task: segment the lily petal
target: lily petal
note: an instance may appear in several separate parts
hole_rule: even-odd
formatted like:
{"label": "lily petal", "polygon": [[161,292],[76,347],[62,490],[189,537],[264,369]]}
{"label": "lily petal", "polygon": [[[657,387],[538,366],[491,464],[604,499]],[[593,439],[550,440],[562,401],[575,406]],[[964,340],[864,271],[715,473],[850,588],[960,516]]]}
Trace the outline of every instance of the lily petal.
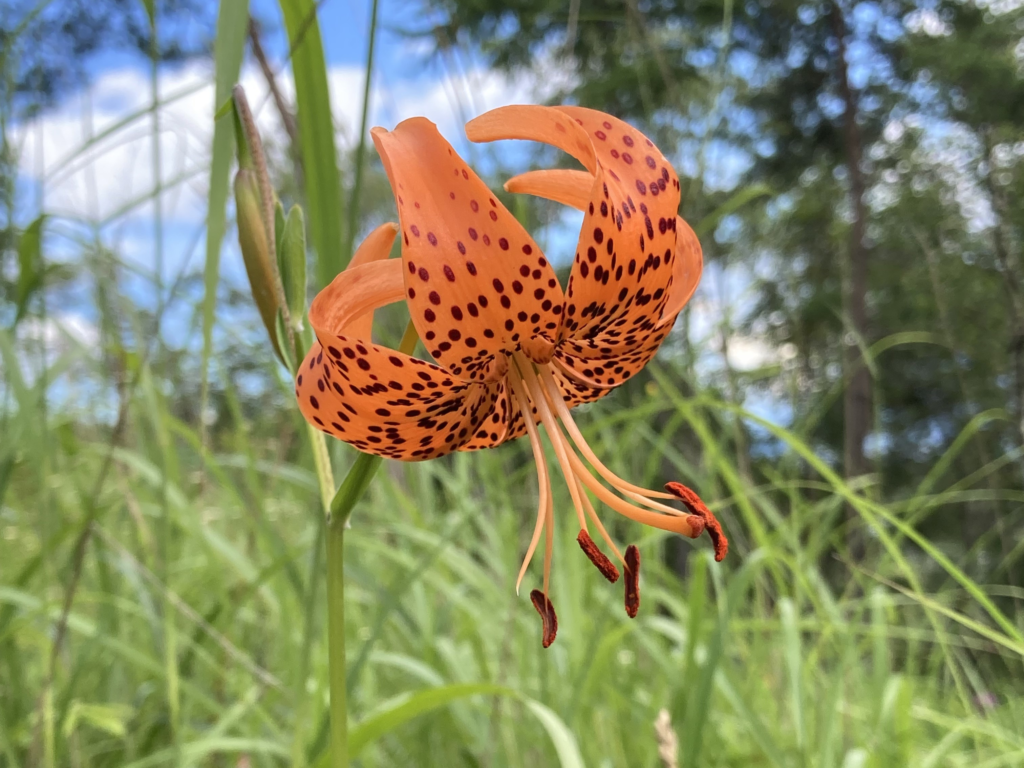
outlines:
{"label": "lily petal", "polygon": [[505,372],[505,351],[514,351],[519,344],[534,340],[551,347],[560,327],[564,298],[555,273],[534,241],[426,118],[416,118],[402,122],[391,133],[376,127],[371,133],[385,166],[397,202],[402,232],[405,289],[412,320],[430,355],[458,378],[471,381],[498,381]]}
{"label": "lily petal", "polygon": [[657,327],[661,328],[674,322],[675,318],[693,295],[702,276],[703,264],[702,249],[696,235],[690,226],[681,218],[677,216],[676,223],[677,238],[672,276],[668,290],[668,297],[662,310],[662,318]]}
{"label": "lily petal", "polygon": [[[398,228],[394,222],[388,222],[378,227],[367,236],[357,249],[346,269],[350,269],[363,264],[388,259]],[[373,310],[353,321],[346,327],[341,330],[347,336],[368,340],[371,339],[373,316]]]}
{"label": "lily petal", "polygon": [[512,105],[491,110],[471,120],[466,126],[467,137],[473,142],[487,142],[510,139],[530,140],[555,146],[575,158],[593,175],[598,170],[598,160],[589,137],[571,117],[565,108],[549,107],[533,105]]}
{"label": "lily petal", "polygon": [[557,202],[581,211],[586,210],[590,200],[590,192],[594,179],[592,175],[584,171],[553,169],[526,172],[510,179],[505,183],[504,188],[511,193],[528,194]]}
{"label": "lily petal", "polygon": [[[314,300],[309,317],[318,339],[307,355],[296,378],[296,396],[303,415],[318,428],[349,443],[361,451],[399,460],[420,460],[439,457],[456,450],[472,438],[496,404],[500,386],[458,382],[444,369],[371,342],[368,321],[377,307],[402,299],[404,292],[402,261],[380,259],[388,233],[378,230],[367,251],[363,251],[359,263],[343,271]],[[349,335],[361,327],[367,338]]]}
{"label": "lily petal", "polygon": [[495,447],[510,439],[509,428],[514,400],[509,397],[509,387],[504,379],[496,385],[497,389],[494,404],[478,425],[476,434],[457,450],[464,451],[475,451]]}
{"label": "lily petal", "polygon": [[366,320],[372,321],[372,312],[380,307],[403,299],[404,289],[401,261],[397,260],[371,261],[347,268],[314,298],[309,314],[310,323],[322,342],[326,342],[326,337],[336,334],[370,342],[370,325]]}
{"label": "lily petal", "polygon": [[[621,354],[648,344],[650,334],[663,319],[662,311],[673,275],[679,193],[678,179],[670,164],[650,140],[624,122],[604,113],[577,107],[505,107],[485,114],[468,123],[467,134],[473,140],[492,140],[500,138],[532,139],[558,146],[578,158],[594,175],[567,292],[566,318],[559,338],[572,341],[569,351],[584,358],[602,357],[601,349],[614,348]],[[590,151],[580,149],[581,133],[586,135]],[[563,115],[572,118],[575,128],[566,130]],[[561,132],[550,126],[564,125]]]}
{"label": "lily petal", "polygon": [[458,382],[444,369],[382,346],[342,336],[334,336],[312,346],[296,378],[296,397],[304,417],[326,433],[350,443],[360,451],[398,460],[415,461],[436,458],[456,450],[470,439],[493,407],[499,389],[494,385]]}

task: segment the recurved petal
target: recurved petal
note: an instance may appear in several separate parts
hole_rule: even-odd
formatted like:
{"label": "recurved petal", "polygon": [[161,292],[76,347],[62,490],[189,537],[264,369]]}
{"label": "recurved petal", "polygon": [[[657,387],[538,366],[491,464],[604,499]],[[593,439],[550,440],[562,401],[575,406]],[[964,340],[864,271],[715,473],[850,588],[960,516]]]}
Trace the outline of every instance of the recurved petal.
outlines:
{"label": "recurved petal", "polygon": [[511,397],[506,378],[502,380],[496,385],[497,389],[494,402],[489,412],[480,419],[475,433],[468,441],[459,448],[460,451],[473,451],[495,447],[510,439],[509,428],[515,400]]}
{"label": "recurved petal", "polygon": [[402,262],[395,260],[369,260],[346,269],[315,297],[310,309],[309,316],[311,325],[321,341],[334,334],[370,341],[370,326],[373,310],[381,306],[402,300],[404,293]]}
{"label": "recurved petal", "polygon": [[575,107],[562,107],[590,135],[600,167],[584,219],[568,289],[563,337],[599,345],[625,348],[643,346],[662,315],[662,307],[672,275],[676,234],[676,215],[680,197],[678,179],[672,167],[649,139],[626,123],[603,113]]}
{"label": "recurved petal", "polygon": [[[394,222],[388,222],[378,227],[367,236],[357,249],[349,263],[348,270],[361,265],[387,259],[390,253],[398,228]],[[373,309],[352,321],[342,331],[345,335],[366,340],[371,340],[373,317]],[[399,293],[397,298],[401,298],[403,294]]]}
{"label": "recurved petal", "polygon": [[684,220],[677,217],[677,236],[672,276],[669,281],[659,320],[643,335],[641,343],[637,344],[628,336],[619,343],[603,343],[593,340],[571,340],[561,344],[555,362],[567,377],[584,392],[587,388],[608,389],[619,385],[639,372],[655,354],[669,333],[678,314],[692,296],[700,280],[703,264],[701,247],[694,232]]}
{"label": "recurved petal", "polygon": [[590,194],[594,179],[589,172],[561,169],[528,171],[508,180],[504,186],[507,191],[522,194],[528,194],[558,202],[581,211],[586,210],[590,201]]}
{"label": "recurved petal", "polygon": [[[349,443],[361,451],[399,460],[422,460],[444,455],[461,447],[474,435],[482,419],[491,411],[499,391],[497,385],[471,384],[455,380],[447,370],[370,342],[370,319],[375,308],[401,299],[404,293],[402,261],[384,259],[394,234],[383,227],[370,236],[351,265],[314,299],[309,317],[318,339],[305,358],[296,378],[296,396],[303,416],[323,431]],[[353,335],[361,329],[364,338]]]}
{"label": "recurved petal", "polygon": [[398,460],[415,461],[439,457],[458,449],[473,437],[485,417],[492,409],[499,390],[499,386],[457,381],[444,369],[384,347],[334,334],[313,345],[296,377],[296,396],[304,417],[323,431],[354,446],[360,451]]}
{"label": "recurved petal", "polygon": [[392,133],[376,127],[372,134],[385,166],[398,206],[402,235],[405,289],[411,317],[430,355],[459,379],[480,381],[498,380],[504,371],[504,350],[514,350],[519,343],[542,335],[553,343],[559,327],[564,297],[553,270],[531,237],[426,119],[416,118],[400,123]]}
{"label": "recurved petal", "polygon": [[[643,344],[626,348],[594,346],[574,342],[562,345],[555,358],[556,364],[564,376],[575,384],[583,397],[590,397],[579,402],[590,402],[598,397],[586,394],[590,390],[600,390],[606,393],[636,375],[653,358],[671,329],[671,323],[666,322],[646,336]],[[575,353],[582,348],[585,354]]]}
{"label": "recurved petal", "polygon": [[[613,347],[622,350],[644,346],[660,320],[673,270],[679,185],[675,171],[651,141],[627,124],[605,113],[576,107],[507,107],[483,115],[467,125],[467,133],[473,141],[506,138],[534,139],[558,146],[580,160],[593,175],[572,273],[566,294],[566,313],[559,339],[578,340],[581,354],[587,354],[595,347]],[[558,191],[552,183],[547,192]],[[536,179],[528,179],[532,184],[536,192]],[[570,206],[579,200],[565,200]]]}
{"label": "recurved petal", "polygon": [[696,235],[690,226],[681,217],[676,217],[677,240],[670,284],[659,327],[672,324],[676,317],[693,295],[702,276],[703,264],[702,248]]}
{"label": "recurved petal", "polygon": [[568,114],[564,108],[529,105],[511,105],[488,111],[466,124],[466,135],[473,142],[487,142],[510,139],[537,141],[557,147],[578,160],[592,175],[597,171],[598,163],[590,138]]}

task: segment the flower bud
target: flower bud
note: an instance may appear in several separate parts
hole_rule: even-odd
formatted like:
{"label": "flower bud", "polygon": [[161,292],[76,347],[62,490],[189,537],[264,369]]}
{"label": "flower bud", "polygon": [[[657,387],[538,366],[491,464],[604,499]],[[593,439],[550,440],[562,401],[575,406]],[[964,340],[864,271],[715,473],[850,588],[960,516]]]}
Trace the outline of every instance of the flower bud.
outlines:
{"label": "flower bud", "polygon": [[253,297],[276,353],[284,363],[277,332],[277,314],[283,309],[278,299],[277,277],[272,254],[267,237],[268,232],[263,220],[261,200],[254,172],[243,168],[236,174],[234,186],[235,193],[238,237]]}

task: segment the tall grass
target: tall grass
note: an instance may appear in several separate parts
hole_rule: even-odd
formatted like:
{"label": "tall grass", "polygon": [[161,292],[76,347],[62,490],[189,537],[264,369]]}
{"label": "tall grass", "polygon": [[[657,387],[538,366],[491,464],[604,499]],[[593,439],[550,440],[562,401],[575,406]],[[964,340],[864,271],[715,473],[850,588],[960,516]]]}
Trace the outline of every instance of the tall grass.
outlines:
{"label": "tall grass", "polygon": [[[386,463],[354,514],[346,565],[350,747],[361,766],[661,766],[654,721],[662,708],[670,713],[681,766],[993,768],[1024,764],[1024,637],[1019,590],[978,583],[914,527],[939,510],[1022,500],[1019,493],[983,487],[984,473],[955,478],[952,459],[989,414],[979,415],[911,498],[887,499],[843,481],[798,431],[786,431],[702,390],[681,360],[676,337],[646,375],[585,410],[581,423],[594,449],[623,477],[653,486],[674,478],[698,488],[720,516],[734,543],[727,562],[715,564],[704,542],[683,541],[614,520],[612,535],[639,544],[644,556],[643,607],[636,621],[624,616],[621,591],[603,581],[579,551],[572,514],[559,514],[552,591],[561,618],[557,643],[541,650],[539,617],[513,587],[537,498],[528,446],[519,445],[420,464]],[[324,534],[320,496],[300,417],[286,407],[292,388],[264,351],[249,350],[269,390],[255,404],[245,384],[206,347],[198,366],[146,336],[153,310],[134,305],[116,253],[89,246],[79,268],[94,279],[100,354],[67,338],[45,349],[21,322],[0,329],[0,766],[296,766],[325,764],[328,741]],[[313,2],[282,2],[293,47],[311,226],[321,282],[344,261],[340,187],[323,172],[331,122]],[[173,388],[208,362],[220,420],[209,427]],[[211,179],[210,258],[217,250],[230,141],[218,130]],[[737,459],[736,420],[772,435],[778,454],[751,469]],[[206,262],[206,298],[195,298],[196,329],[215,322],[217,265]],[[242,49],[237,38],[218,50],[218,95],[230,85]],[[868,555],[854,563],[845,551],[849,524],[862,530]],[[20,234],[26,265],[42,263],[37,230]],[[73,409],[58,400],[68,382],[95,382]],[[180,301],[184,275],[170,285],[158,312]],[[222,20],[244,16],[244,3],[223,3]],[[342,450],[334,467],[339,478],[355,454]],[[555,487],[556,510],[571,508],[565,488]]]}
{"label": "tall grass", "polygon": [[[553,590],[562,623],[556,645],[542,652],[538,617],[513,587],[534,498],[529,457],[520,445],[423,464],[387,465],[354,515],[348,562],[349,683],[353,750],[362,765],[659,765],[653,719],[667,707],[679,736],[682,766],[1016,765],[1023,761],[1020,621],[1003,616],[997,603],[1015,595],[974,583],[941,558],[894,545],[910,505],[956,505],[973,493],[969,487],[896,503],[868,502],[820,466],[810,473],[783,459],[770,487],[742,479],[714,436],[728,426],[728,410],[704,398],[679,395],[677,373],[662,363],[646,387],[616,394],[587,414],[588,436],[618,473],[651,481],[677,477],[705,491],[735,540],[728,562],[715,565],[705,547],[616,524],[612,531],[624,541],[639,536],[645,562],[642,615],[633,622],[624,617],[619,590],[606,584],[579,553],[571,514],[557,532]],[[175,417],[146,369],[128,398],[122,445],[55,415],[40,429],[40,391],[20,381],[10,336],[0,340],[13,401],[7,411],[3,458],[16,460],[3,496],[3,580],[0,589],[0,755],[7,766],[30,764],[42,717],[55,765],[228,765],[245,753],[253,765],[316,764],[325,745],[326,675],[320,504],[310,459],[282,448],[300,443],[302,424],[287,419],[275,440],[256,437],[257,426],[239,413],[219,436],[217,451],[203,449],[197,428]],[[821,572],[831,551],[842,552],[843,532],[834,525],[844,502],[856,503],[875,542],[871,559],[850,567],[840,590]],[[40,701],[54,632],[74,559],[72,544],[92,516],[95,527],[58,661],[52,696]],[[923,575],[942,568],[953,578],[939,590],[923,591]],[[72,349],[51,363],[52,379],[77,356]],[[168,662],[166,609],[178,634]],[[165,693],[175,680],[178,714],[172,720]],[[808,450],[795,434],[779,433],[795,453]],[[95,481],[106,461],[113,462],[100,489]],[[568,509],[569,497],[559,489],[555,509]]]}

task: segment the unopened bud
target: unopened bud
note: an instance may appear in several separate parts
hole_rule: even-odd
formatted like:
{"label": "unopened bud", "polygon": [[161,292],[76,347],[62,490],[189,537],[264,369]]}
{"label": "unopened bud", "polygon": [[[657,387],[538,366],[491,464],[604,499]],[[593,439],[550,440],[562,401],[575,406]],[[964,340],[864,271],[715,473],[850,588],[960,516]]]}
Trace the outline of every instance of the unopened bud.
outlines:
{"label": "unopened bud", "polygon": [[243,168],[236,174],[234,187],[236,204],[238,237],[253,297],[271,341],[279,358],[284,362],[276,330],[278,313],[283,309],[278,300],[277,277],[270,245],[267,238],[268,232],[262,217],[261,200],[255,177],[252,171]]}

